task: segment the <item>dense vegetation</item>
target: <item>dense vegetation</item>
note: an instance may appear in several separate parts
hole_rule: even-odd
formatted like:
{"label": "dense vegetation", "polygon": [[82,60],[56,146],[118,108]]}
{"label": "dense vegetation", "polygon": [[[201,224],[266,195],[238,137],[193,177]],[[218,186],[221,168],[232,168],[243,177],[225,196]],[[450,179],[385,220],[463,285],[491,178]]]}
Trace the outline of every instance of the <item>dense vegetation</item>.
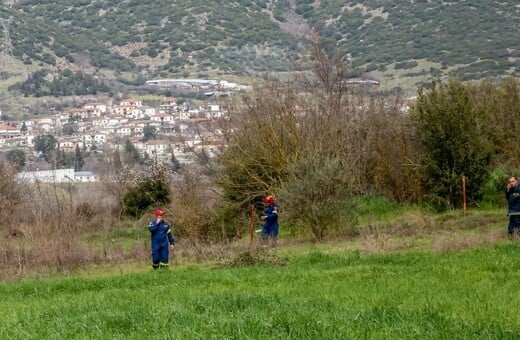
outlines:
{"label": "dense vegetation", "polygon": [[[513,36],[509,28],[519,27],[520,10],[514,1],[477,3],[459,2],[419,1],[410,2],[358,0],[348,2],[331,0],[316,5],[317,1],[298,1],[296,11],[309,21],[319,34],[325,38],[325,46],[332,54],[338,45],[337,57],[344,58],[347,53],[351,55],[354,66],[366,65],[364,69],[378,69],[383,70],[391,63],[424,59],[437,65],[432,69],[426,69],[430,73],[435,73],[453,66],[461,66],[447,72],[452,76],[457,76],[462,79],[477,79],[483,77],[504,74],[512,67],[518,72],[520,51],[514,47],[518,42],[508,41]],[[414,64],[399,64],[400,68]]]}
{"label": "dense vegetation", "polygon": [[47,79],[49,72],[48,70],[41,70],[30,74],[27,80],[9,87],[9,90],[20,90],[24,96],[36,96],[34,97],[51,96],[58,97],[76,95],[95,95],[99,92],[110,92],[109,87],[102,82],[90,75],[79,71],[74,73],[69,69],[65,69],[52,76],[52,79]]}
{"label": "dense vegetation", "polygon": [[[198,74],[217,71],[223,74],[244,74],[268,71],[285,71],[295,66],[308,67],[305,56],[305,33],[312,28],[322,39],[329,55],[342,60],[351,60],[353,67],[352,76],[359,76],[367,72],[391,70],[392,65],[401,71],[413,68],[408,75],[421,74],[436,78],[442,74],[457,76],[463,80],[508,74],[519,71],[520,56],[518,35],[520,11],[515,0],[482,3],[418,1],[412,2],[359,0],[345,1],[331,0],[325,1],[303,0],[293,2],[285,0],[265,1],[252,0],[230,1],[122,1],[106,0],[77,2],[72,6],[65,0],[52,1],[26,0],[17,2],[9,7],[1,3],[0,17],[6,19],[10,16],[14,17],[10,30],[14,56],[28,64],[36,62],[46,66],[72,62],[79,64],[119,71],[143,70],[148,76]],[[421,60],[429,62],[427,67],[416,63]]]}
{"label": "dense vegetation", "polygon": [[[110,232],[133,223],[142,224],[145,214],[158,205],[174,215],[177,235],[197,247],[243,239],[249,224],[248,210],[255,204],[262,214],[262,197],[273,193],[280,203],[284,227],[297,235],[320,240],[339,235],[358,236],[374,224],[359,224],[358,211],[371,217],[373,208],[365,202],[376,199],[384,203],[380,206],[417,204],[426,209],[450,210],[463,206],[460,178],[466,176],[469,207],[503,204],[503,186],[509,174],[518,174],[520,146],[515,140],[520,120],[520,82],[514,78],[465,83],[457,79],[436,83],[429,89],[421,90],[414,102],[404,101],[399,91],[387,96],[359,88],[344,81],[347,67],[329,60],[317,41],[313,45],[313,75],[294,73],[290,82],[267,81],[230,99],[226,119],[214,119],[203,127],[212,130],[225,141],[226,148],[213,148],[218,156],[210,157],[200,148],[197,163],[178,168],[174,157],[162,167],[153,159],[143,158],[128,139],[120,151],[98,155],[105,162],[97,167],[108,179],[86,190],[70,185],[25,185],[14,181],[14,169],[7,164],[0,176],[0,192],[5,203],[0,212],[5,254],[0,264],[9,273],[41,266],[73,267],[125,257],[141,257],[143,243],[130,243],[112,253]],[[68,155],[58,151],[55,136],[41,135],[35,139],[36,148],[43,160],[56,166],[74,163],[76,170],[84,165],[80,149]],[[103,246],[84,246],[78,234],[89,237],[102,232]],[[157,171],[161,174],[161,183],[147,182]],[[45,256],[34,256],[31,247],[38,247]],[[20,167],[17,157],[9,156],[11,163]],[[64,256],[58,249],[75,249]],[[77,234],[62,233],[76,227]],[[158,192],[160,196],[153,197],[149,192]],[[125,212],[135,219],[123,218]],[[409,222],[397,224],[407,228]]]}
{"label": "dense vegetation", "polygon": [[[318,238],[322,238],[328,229],[349,230],[349,211],[356,209],[352,200],[360,196],[381,196],[400,203],[421,203],[440,210],[463,207],[461,180],[464,175],[467,180],[467,203],[473,207],[482,203],[485,185],[497,192],[501,191],[507,175],[516,173],[519,160],[518,146],[505,136],[511,136],[517,128],[520,86],[518,79],[510,78],[498,84],[487,80],[477,83],[463,83],[455,79],[442,83],[434,83],[431,89],[420,91],[417,100],[412,103],[404,103],[397,92],[393,98],[358,92],[343,82],[344,69],[331,63],[324,54],[318,52],[315,66],[316,76],[311,79],[296,79],[288,84],[271,83],[243,96],[230,111],[230,117],[221,128],[230,144],[219,159],[223,166],[219,179],[229,206],[239,211],[246,209],[249,204],[259,202],[263,196],[274,193],[285,207],[284,215],[293,224],[307,228]],[[491,174],[500,170],[501,175],[492,178]]]}
{"label": "dense vegetation", "polygon": [[[520,250],[517,243],[485,249],[435,255],[428,253],[411,253],[363,256],[358,252],[329,253],[315,250],[296,255],[244,253],[236,258],[237,267],[216,269],[186,268],[165,272],[145,272],[98,278],[73,277],[66,279],[42,280],[0,285],[2,315],[0,337],[12,339],[71,338],[186,338],[337,339],[358,338],[515,339],[520,337],[520,319],[516,313],[520,298],[515,292],[519,278],[518,262],[512,261]],[[261,265],[243,266],[247,263]]]}

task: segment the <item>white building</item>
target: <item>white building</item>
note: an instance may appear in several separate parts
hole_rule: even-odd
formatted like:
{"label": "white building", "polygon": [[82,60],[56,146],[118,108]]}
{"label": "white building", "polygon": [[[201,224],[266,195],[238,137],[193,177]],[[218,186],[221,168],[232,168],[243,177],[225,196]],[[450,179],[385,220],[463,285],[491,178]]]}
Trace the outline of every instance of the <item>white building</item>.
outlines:
{"label": "white building", "polygon": [[97,182],[100,180],[93,173],[88,171],[76,172],[72,169],[63,169],[47,170],[37,171],[21,172],[16,175],[17,179],[22,182],[26,182],[33,183],[37,181],[47,183],[63,183],[86,182]]}
{"label": "white building", "polygon": [[82,171],[78,172],[74,172],[74,178],[75,182],[99,182],[99,178],[91,172],[89,171]]}
{"label": "white building", "polygon": [[37,171],[21,172],[16,175],[19,180],[26,181],[32,183],[37,181],[49,183],[65,183],[74,181],[74,169],[58,169],[54,170],[47,170]]}

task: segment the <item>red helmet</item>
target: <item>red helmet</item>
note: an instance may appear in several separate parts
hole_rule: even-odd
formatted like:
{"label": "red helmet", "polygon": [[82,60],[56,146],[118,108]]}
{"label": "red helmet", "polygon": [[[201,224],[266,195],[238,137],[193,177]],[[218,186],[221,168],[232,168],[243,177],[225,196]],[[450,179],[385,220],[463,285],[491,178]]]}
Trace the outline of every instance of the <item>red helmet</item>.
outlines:
{"label": "red helmet", "polygon": [[164,215],[164,211],[163,211],[159,209],[155,210],[155,216],[162,216]]}
{"label": "red helmet", "polygon": [[268,195],[270,196],[266,196],[264,199],[264,203],[266,204],[269,204],[274,203],[275,199],[276,198],[272,195]]}

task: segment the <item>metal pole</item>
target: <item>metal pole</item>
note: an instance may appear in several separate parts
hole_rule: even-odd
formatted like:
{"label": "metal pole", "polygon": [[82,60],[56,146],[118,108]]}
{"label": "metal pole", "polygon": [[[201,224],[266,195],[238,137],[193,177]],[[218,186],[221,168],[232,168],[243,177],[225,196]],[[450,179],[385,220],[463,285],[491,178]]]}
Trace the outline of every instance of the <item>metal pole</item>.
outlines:
{"label": "metal pole", "polygon": [[254,234],[254,222],[255,208],[254,204],[251,204],[250,209],[250,242],[251,246],[253,244]]}
{"label": "metal pole", "polygon": [[466,190],[466,179],[464,175],[462,177],[462,185],[463,203],[463,208],[464,216],[467,212],[467,207]]}

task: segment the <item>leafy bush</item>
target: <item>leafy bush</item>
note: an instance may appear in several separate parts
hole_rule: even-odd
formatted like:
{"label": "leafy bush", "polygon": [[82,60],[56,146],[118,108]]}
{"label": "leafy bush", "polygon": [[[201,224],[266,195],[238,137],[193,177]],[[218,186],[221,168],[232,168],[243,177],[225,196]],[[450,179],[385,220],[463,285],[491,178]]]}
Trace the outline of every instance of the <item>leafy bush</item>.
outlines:
{"label": "leafy bush", "polygon": [[153,206],[157,206],[166,204],[170,202],[169,191],[168,185],[163,180],[157,179],[146,179],[136,186],[128,190],[124,196],[123,200],[124,206],[124,211],[125,215],[137,218],[141,216],[147,209]]}
{"label": "leafy bush", "polygon": [[353,192],[350,177],[350,168],[339,159],[328,157],[322,154],[316,153],[301,159],[288,167],[288,178],[278,193],[278,197],[283,204],[284,212],[287,218],[297,220],[303,223],[317,239],[322,239],[329,228],[339,227],[342,223],[341,219],[345,211],[345,199]]}
{"label": "leafy bush", "polygon": [[431,90],[427,92],[420,91],[418,101],[413,114],[417,128],[417,136],[424,149],[422,162],[423,178],[427,196],[432,203],[437,204],[439,208],[450,208],[461,206],[462,202],[461,177],[465,175],[467,179],[467,195],[469,203],[477,203],[482,197],[481,188],[489,173],[492,154],[493,150],[489,136],[483,126],[484,113],[472,104],[468,87],[456,80],[452,80],[445,84],[434,84]]}
{"label": "leafy bush", "polygon": [[5,156],[6,160],[9,162],[19,171],[23,170],[24,167],[26,163],[26,158],[25,151],[21,149],[14,149],[8,151]]}
{"label": "leafy bush", "polygon": [[520,169],[510,169],[498,168],[491,172],[487,180],[483,184],[482,189],[483,201],[494,206],[499,206],[505,203],[505,190],[507,181],[509,177],[514,175],[519,176],[520,172]]}
{"label": "leafy bush", "polygon": [[406,69],[413,68],[417,66],[419,66],[418,65],[417,61],[413,60],[412,61],[408,61],[398,62],[395,64],[395,69]]}

